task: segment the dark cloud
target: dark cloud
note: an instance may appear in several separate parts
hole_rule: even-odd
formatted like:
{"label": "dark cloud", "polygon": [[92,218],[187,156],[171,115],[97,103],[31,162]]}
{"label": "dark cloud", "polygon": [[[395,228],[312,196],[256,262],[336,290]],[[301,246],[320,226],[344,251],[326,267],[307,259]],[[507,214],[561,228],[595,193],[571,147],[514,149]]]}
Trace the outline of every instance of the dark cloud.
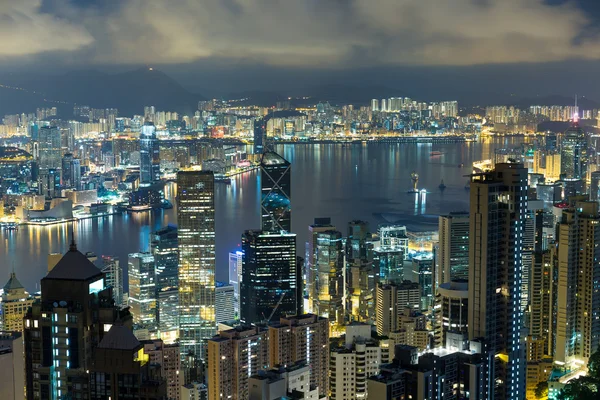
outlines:
{"label": "dark cloud", "polygon": [[[96,2],[81,0],[23,0],[17,1],[1,0],[0,16],[9,22],[0,26],[0,54],[5,60],[60,50],[60,59],[66,63],[93,64],[177,64],[217,58],[260,61],[270,65],[282,66],[348,68],[373,65],[471,65],[495,63],[523,63],[574,59],[595,59],[600,57],[600,40],[594,35],[581,34],[594,22],[593,13],[586,13],[573,2],[536,0],[325,0],[132,0]],[[581,0],[584,8],[592,5]]]}

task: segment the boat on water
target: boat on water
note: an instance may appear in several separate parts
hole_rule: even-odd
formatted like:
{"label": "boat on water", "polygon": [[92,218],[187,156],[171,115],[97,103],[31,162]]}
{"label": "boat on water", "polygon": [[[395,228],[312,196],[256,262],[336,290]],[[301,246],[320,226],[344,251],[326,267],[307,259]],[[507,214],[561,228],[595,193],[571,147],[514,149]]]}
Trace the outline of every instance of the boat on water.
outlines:
{"label": "boat on water", "polygon": [[15,222],[6,222],[8,223],[4,223],[1,225],[2,229],[9,231],[14,231],[18,230],[18,224]]}
{"label": "boat on water", "polygon": [[445,183],[444,185],[444,180],[442,179],[440,184],[439,187],[440,190],[444,190],[446,187]]}
{"label": "boat on water", "polygon": [[407,191],[408,194],[420,193],[417,187],[419,176],[414,170],[411,174],[411,179],[413,186],[411,190]]}
{"label": "boat on water", "polygon": [[430,154],[431,158],[432,157],[442,156],[444,154],[440,151],[431,151]]}
{"label": "boat on water", "polygon": [[462,168],[465,166],[463,165],[465,164],[461,163],[459,165],[458,163],[458,168]]}

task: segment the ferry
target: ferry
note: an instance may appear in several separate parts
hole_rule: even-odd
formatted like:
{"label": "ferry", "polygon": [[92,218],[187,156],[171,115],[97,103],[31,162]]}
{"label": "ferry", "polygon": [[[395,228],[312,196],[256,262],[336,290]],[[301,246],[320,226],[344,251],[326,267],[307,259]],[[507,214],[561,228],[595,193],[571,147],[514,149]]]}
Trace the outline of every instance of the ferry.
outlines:
{"label": "ferry", "polygon": [[431,158],[432,157],[442,156],[444,154],[440,151],[431,151],[430,154]]}

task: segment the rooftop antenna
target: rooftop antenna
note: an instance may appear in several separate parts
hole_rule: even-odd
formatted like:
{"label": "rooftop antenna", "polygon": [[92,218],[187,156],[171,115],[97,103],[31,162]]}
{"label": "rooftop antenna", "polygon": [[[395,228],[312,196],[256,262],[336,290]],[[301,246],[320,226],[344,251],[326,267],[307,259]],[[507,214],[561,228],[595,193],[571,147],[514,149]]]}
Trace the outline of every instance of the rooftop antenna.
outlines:
{"label": "rooftop antenna", "polygon": [[73,251],[71,252],[77,251],[77,248],[74,235],[74,220],[71,225],[71,239],[72,239],[69,247],[69,251]]}

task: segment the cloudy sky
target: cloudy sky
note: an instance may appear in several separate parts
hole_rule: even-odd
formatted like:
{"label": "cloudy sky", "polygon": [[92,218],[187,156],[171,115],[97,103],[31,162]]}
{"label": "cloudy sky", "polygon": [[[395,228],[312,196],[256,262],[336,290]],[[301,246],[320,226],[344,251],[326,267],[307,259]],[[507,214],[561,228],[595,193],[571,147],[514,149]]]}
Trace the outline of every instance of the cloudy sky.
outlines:
{"label": "cloudy sky", "polygon": [[547,93],[550,84],[559,91],[600,89],[595,72],[600,63],[600,1],[592,0],[220,0],[0,0],[0,67],[2,71],[58,71],[88,68],[105,70],[133,68],[149,64],[170,73],[193,89],[222,90],[267,88],[272,91],[278,87],[347,80],[401,87],[419,84],[455,89],[480,90],[484,82],[507,90],[520,89]]}

